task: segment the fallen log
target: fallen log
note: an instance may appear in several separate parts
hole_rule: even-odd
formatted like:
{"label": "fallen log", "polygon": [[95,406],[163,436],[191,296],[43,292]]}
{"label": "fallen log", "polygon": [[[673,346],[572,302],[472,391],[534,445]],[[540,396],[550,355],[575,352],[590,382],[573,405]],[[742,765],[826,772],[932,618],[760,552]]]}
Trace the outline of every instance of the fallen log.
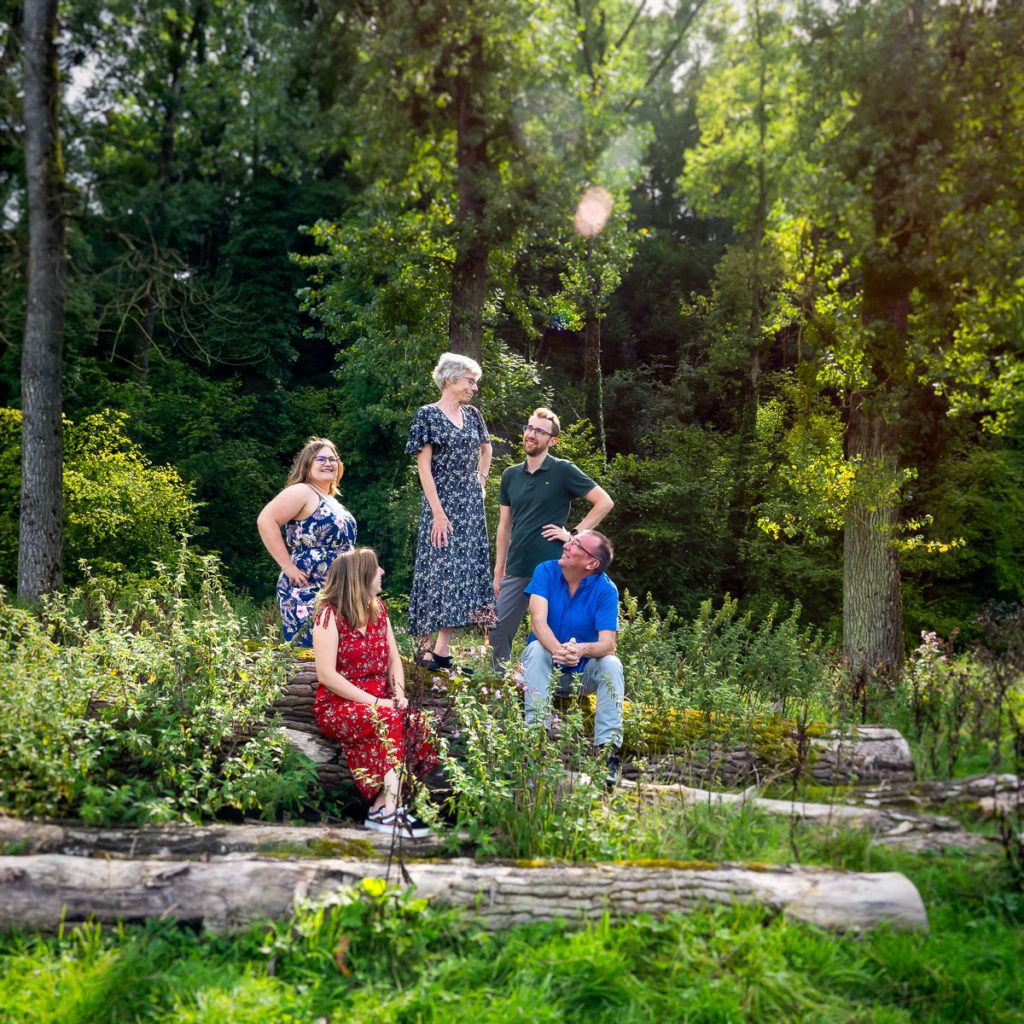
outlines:
{"label": "fallen log", "polygon": [[[701,735],[701,716],[696,712],[679,714],[662,728],[652,729],[641,722],[643,709],[633,706],[626,709],[626,745],[644,756],[646,779],[666,783],[748,785],[791,772],[797,744],[792,724],[782,719],[767,717],[755,722],[750,743],[706,745],[694,738]],[[810,727],[804,738],[808,751],[801,768],[806,777],[823,786],[909,782],[917,777],[910,746],[897,730],[874,725],[855,726],[844,731],[819,725]],[[317,685],[315,669],[309,660],[296,659],[288,670],[287,683],[270,710],[280,715],[287,739],[317,764],[320,784],[329,793],[355,784],[336,744],[321,738],[311,712]],[[433,689],[433,676],[407,662],[406,673],[411,691],[420,690],[416,705],[430,714],[440,733],[451,742],[460,726],[448,700]],[[660,748],[651,747],[640,735],[653,731],[659,735]],[[638,778],[634,762],[626,761],[626,777]]]}
{"label": "fallen log", "polygon": [[675,799],[691,804],[751,806],[771,814],[826,827],[843,827],[871,833],[880,844],[922,849],[941,849],[949,847],[971,849],[989,844],[993,838],[967,831],[957,819],[944,815],[905,811],[898,808],[846,803],[825,803],[791,799],[758,798],[755,786],[738,794],[700,789],[678,785],[640,784],[624,779],[620,785],[624,792],[633,792],[645,799]]}
{"label": "fallen log", "polygon": [[441,855],[447,848],[437,836],[416,839],[397,837],[393,846],[391,834],[370,830],[356,824],[323,826],[264,823],[194,825],[181,823],[171,823],[133,828],[98,827],[75,823],[34,822],[0,815],[0,852],[7,854],[33,854],[56,853],[81,857],[101,857],[117,859],[152,858],[180,859],[209,857],[243,853],[252,855],[384,858],[394,855],[425,857]]}
{"label": "fallen log", "polygon": [[[418,895],[438,906],[460,908],[493,929],[540,921],[563,921],[575,925],[607,914],[614,920],[641,914],[685,913],[710,904],[761,904],[771,916],[778,913],[828,929],[859,932],[883,923],[895,928],[927,931],[927,916],[918,890],[900,873],[852,873],[793,866],[622,863],[524,866],[479,863],[463,859],[445,862],[406,862],[403,869]],[[169,917],[220,933],[258,921],[290,917],[299,901],[313,899],[369,878],[386,878],[389,869],[383,861],[350,859],[288,860],[235,856],[196,861],[107,860],[55,854],[0,857],[0,926],[45,930],[91,920],[109,924]],[[397,868],[391,867],[391,882],[397,882]]]}

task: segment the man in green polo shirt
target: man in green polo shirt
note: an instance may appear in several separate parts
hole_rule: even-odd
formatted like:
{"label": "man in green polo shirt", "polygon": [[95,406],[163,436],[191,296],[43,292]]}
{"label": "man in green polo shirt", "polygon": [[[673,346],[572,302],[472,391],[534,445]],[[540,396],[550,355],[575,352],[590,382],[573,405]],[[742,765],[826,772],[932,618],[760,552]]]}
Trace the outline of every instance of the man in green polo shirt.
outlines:
{"label": "man in green polo shirt", "polygon": [[[506,469],[501,478],[499,502],[500,516],[496,534],[494,584],[497,623],[489,632],[492,663],[496,671],[502,672],[510,657],[512,643],[529,603],[529,595],[523,592],[540,562],[560,559],[564,544],[576,533],[595,528],[613,507],[613,501],[605,491],[571,462],[551,455],[549,450],[556,445],[560,430],[559,418],[550,410],[542,407],[534,411],[523,431],[524,462]],[[592,507],[573,531],[565,528],[572,498],[583,497]]]}

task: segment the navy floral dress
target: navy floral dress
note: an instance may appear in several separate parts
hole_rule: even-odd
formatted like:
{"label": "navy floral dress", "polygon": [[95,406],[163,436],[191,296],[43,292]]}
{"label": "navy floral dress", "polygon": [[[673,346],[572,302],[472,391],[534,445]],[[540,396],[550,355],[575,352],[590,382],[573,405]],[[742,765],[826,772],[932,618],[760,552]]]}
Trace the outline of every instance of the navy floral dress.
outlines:
{"label": "navy floral dress", "polygon": [[339,554],[355,546],[357,531],[356,521],[344,506],[334,498],[325,498],[317,492],[320,502],[317,508],[307,517],[301,520],[291,520],[286,524],[285,541],[292,559],[296,566],[308,574],[308,581],[304,587],[293,586],[283,571],[279,576],[276,591],[281,611],[284,639],[291,642],[302,629],[306,630],[295,643],[297,647],[312,647],[311,617],[317,597],[330,567]]}
{"label": "navy floral dress", "polygon": [[422,500],[416,560],[409,609],[408,632],[420,638],[441,629],[489,622],[495,601],[491,578],[487,529],[482,491],[477,474],[481,445],[490,441],[482,414],[472,405],[463,405],[463,428],[456,427],[435,404],[420,407],[411,426],[406,454],[417,454],[426,444],[432,445],[431,470],[440,502],[453,527],[447,547],[435,548],[429,539],[434,518],[425,494]]}

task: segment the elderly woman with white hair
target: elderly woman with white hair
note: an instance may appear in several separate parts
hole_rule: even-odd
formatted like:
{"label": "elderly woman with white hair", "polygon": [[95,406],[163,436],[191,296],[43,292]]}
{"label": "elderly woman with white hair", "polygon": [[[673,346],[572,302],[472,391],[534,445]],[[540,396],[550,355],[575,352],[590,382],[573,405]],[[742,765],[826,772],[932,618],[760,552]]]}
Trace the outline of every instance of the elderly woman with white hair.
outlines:
{"label": "elderly woman with white hair", "polygon": [[493,452],[482,413],[469,403],[477,392],[482,371],[477,361],[448,351],[441,356],[431,375],[441,392],[438,402],[419,408],[412,424],[405,453],[415,454],[423,493],[413,585],[410,597],[408,631],[420,640],[416,662],[431,669],[451,667],[450,641],[455,628],[473,624],[484,624],[493,608],[494,596],[490,578],[489,551],[483,496]]}

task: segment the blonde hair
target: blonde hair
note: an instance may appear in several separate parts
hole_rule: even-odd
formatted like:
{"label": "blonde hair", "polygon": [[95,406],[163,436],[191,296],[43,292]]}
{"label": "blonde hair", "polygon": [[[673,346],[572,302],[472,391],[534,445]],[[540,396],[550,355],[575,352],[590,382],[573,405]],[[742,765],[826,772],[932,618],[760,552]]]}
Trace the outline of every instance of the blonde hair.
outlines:
{"label": "blonde hair", "polygon": [[551,432],[552,439],[558,437],[560,432],[560,422],[557,415],[552,411],[545,407],[537,407],[530,416],[543,418],[551,422],[553,428]]}
{"label": "blonde hair", "polygon": [[344,465],[334,444],[327,438],[312,436],[307,441],[305,445],[296,456],[286,482],[286,486],[308,482],[309,477],[314,457],[319,453],[320,449],[326,447],[330,449],[338,459],[336,474],[330,490],[331,495],[338,493],[338,484],[344,472]]}
{"label": "blonde hair", "polygon": [[445,352],[440,357],[432,372],[432,377],[437,387],[443,391],[444,382],[453,383],[467,374],[473,374],[478,380],[482,375],[482,369],[476,361],[467,356],[450,352]]}
{"label": "blonde hair", "polygon": [[360,547],[348,550],[339,555],[329,569],[317,602],[317,616],[322,606],[329,605],[353,628],[360,629],[377,620],[381,613],[380,603],[373,592],[373,585],[379,566],[377,555],[373,549]]}

